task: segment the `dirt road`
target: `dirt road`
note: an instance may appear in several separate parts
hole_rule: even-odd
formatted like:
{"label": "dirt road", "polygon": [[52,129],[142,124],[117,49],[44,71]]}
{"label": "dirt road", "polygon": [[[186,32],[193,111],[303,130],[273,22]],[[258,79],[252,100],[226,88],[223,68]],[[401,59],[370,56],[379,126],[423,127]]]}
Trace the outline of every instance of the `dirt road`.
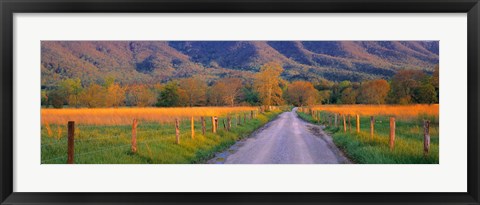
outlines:
{"label": "dirt road", "polygon": [[297,115],[295,107],[292,111],[283,113],[276,119],[267,124],[248,138],[238,142],[225,152],[217,154],[215,158],[209,161],[209,163],[244,164],[334,164],[351,163],[334,144],[331,137],[324,133],[320,126],[310,124],[300,119]]}

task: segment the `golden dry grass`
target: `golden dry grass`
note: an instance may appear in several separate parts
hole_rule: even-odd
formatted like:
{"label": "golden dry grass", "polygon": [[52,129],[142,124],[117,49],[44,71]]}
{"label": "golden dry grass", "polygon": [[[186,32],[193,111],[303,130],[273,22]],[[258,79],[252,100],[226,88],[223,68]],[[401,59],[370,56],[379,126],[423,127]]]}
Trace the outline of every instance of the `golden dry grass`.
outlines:
{"label": "golden dry grass", "polygon": [[231,113],[236,113],[245,112],[258,109],[258,107],[194,107],[190,108],[184,107],[178,108],[94,108],[90,109],[86,108],[74,109],[41,109],[41,121],[42,125],[47,125],[48,128],[50,124],[65,124],[69,121],[74,121],[79,124],[102,125],[124,125],[131,124],[133,119],[135,118],[142,121],[152,121],[162,123],[169,123],[173,122],[175,118],[186,119],[191,117],[198,118],[201,116],[209,117],[214,116],[222,116]]}
{"label": "golden dry grass", "polygon": [[439,104],[434,104],[430,105],[424,104],[416,104],[414,105],[320,105],[312,107],[313,110],[317,110],[330,112],[351,115],[359,114],[365,116],[377,115],[394,116],[398,118],[403,119],[415,118],[420,115],[425,115],[432,116],[438,119],[439,115]]}

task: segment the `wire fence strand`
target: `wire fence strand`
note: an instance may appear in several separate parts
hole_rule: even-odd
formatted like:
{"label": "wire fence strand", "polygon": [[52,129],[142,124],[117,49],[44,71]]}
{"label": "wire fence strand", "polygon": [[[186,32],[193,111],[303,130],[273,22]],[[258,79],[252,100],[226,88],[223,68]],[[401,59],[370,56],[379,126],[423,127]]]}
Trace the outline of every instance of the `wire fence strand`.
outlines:
{"label": "wire fence strand", "polygon": [[[118,136],[113,136],[109,137],[96,138],[90,139],[76,139],[73,141],[78,142],[83,142],[96,141],[112,139],[116,139],[123,138],[128,139],[128,137]],[[53,146],[55,145],[67,143],[67,140],[60,140],[57,142],[47,142],[41,145],[42,147],[45,146]],[[64,139],[66,139],[65,137]]]}
{"label": "wire fence strand", "polygon": [[[75,154],[75,157],[77,157],[89,155],[96,153],[98,153],[106,151],[112,150],[129,146],[132,146],[129,144],[127,145],[113,146],[108,148],[95,151],[83,153],[77,154]],[[60,159],[65,158],[66,160],[67,156],[67,155],[59,157],[43,160],[42,161],[42,162],[46,162]]]}

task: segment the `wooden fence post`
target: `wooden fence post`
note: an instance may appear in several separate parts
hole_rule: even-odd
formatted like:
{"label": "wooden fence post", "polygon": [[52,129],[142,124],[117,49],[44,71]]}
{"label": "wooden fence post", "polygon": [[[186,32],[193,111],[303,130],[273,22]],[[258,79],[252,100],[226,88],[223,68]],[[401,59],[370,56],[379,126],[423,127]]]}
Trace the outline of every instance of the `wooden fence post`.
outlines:
{"label": "wooden fence post", "polygon": [[253,109],[250,113],[250,119],[253,119]]}
{"label": "wooden fence post", "polygon": [[230,131],[231,129],[231,119],[230,115],[227,115],[227,131]]}
{"label": "wooden fence post", "polygon": [[68,142],[67,159],[67,164],[74,164],[74,138],[75,122],[73,121],[68,121]]}
{"label": "wooden fence post", "polygon": [[341,115],[343,116],[343,124],[344,134],[347,130],[346,119],[345,114]]}
{"label": "wooden fence post", "polygon": [[211,117],[212,125],[212,133],[216,133],[216,123],[215,125],[216,121],[215,118],[217,117],[213,116]]}
{"label": "wooden fence post", "polygon": [[429,133],[430,121],[428,120],[424,120],[424,155],[427,156],[429,152],[430,146],[430,131]]}
{"label": "wooden fence post", "polygon": [[391,151],[392,150],[394,149],[395,133],[395,119],[394,117],[390,117],[390,138],[389,143]]}
{"label": "wooden fence post", "polygon": [[371,138],[373,141],[374,137],[374,125],[375,123],[374,116],[371,116],[370,121],[370,130]]}
{"label": "wooden fence post", "polygon": [[206,129],[206,124],[205,119],[202,115],[201,119],[202,129],[202,135],[206,136],[205,135]]}
{"label": "wooden fence post", "polygon": [[320,124],[321,122],[321,114],[319,110],[317,113],[317,123]]}
{"label": "wooden fence post", "polygon": [[131,152],[134,153],[138,152],[137,151],[137,142],[136,137],[137,139],[137,119],[133,119],[132,130],[131,148]]}
{"label": "wooden fence post", "polygon": [[244,125],[246,122],[246,115],[248,114],[244,113],[244,118],[243,119]]}
{"label": "wooden fence post", "polygon": [[180,133],[179,120],[177,117],[175,120],[175,128],[176,140],[176,144],[180,144]]}
{"label": "wooden fence post", "polygon": [[228,131],[226,126],[225,119],[222,120],[223,126],[223,128]]}
{"label": "wooden fence post", "polygon": [[195,137],[195,129],[194,122],[194,118],[192,115],[191,120],[191,138],[194,139]]}
{"label": "wooden fence post", "polygon": [[356,116],[356,131],[357,133],[360,132],[360,118],[358,114]]}
{"label": "wooden fence post", "polygon": [[237,116],[237,125],[241,125],[241,116],[239,113]]}

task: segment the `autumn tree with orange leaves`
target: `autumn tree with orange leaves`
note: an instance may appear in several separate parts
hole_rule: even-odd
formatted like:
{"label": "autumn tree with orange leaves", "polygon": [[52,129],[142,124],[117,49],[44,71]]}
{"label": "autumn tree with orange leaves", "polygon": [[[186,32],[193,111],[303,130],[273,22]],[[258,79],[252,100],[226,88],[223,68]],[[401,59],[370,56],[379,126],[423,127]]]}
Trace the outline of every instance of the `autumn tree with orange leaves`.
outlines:
{"label": "autumn tree with orange leaves", "polygon": [[296,106],[314,105],[317,104],[319,96],[319,92],[313,87],[312,83],[305,81],[295,81],[288,86],[286,93],[286,97],[289,103],[290,103]]}
{"label": "autumn tree with orange leaves", "polygon": [[82,105],[83,105],[90,108],[102,107],[106,107],[105,99],[107,92],[106,94],[106,90],[104,87],[94,83],[93,83],[89,86],[81,93],[79,98]]}
{"label": "autumn tree with orange leaves", "polygon": [[146,107],[154,105],[154,104],[157,100],[156,95],[150,88],[145,85],[133,85],[128,87],[127,92],[127,101],[130,106]]}
{"label": "autumn tree with orange leaves", "polygon": [[259,98],[262,104],[266,106],[279,105],[283,103],[282,93],[283,92],[280,86],[280,80],[281,80],[280,76],[283,71],[283,69],[279,63],[273,62],[265,64],[260,68],[260,72],[256,73],[254,79],[254,87],[256,91],[259,95]]}
{"label": "autumn tree with orange leaves", "polygon": [[193,77],[181,79],[178,83],[179,87],[179,96],[181,104],[191,107],[194,106],[202,105],[204,104],[206,100],[206,96],[207,86],[206,82],[198,76],[193,76]]}
{"label": "autumn tree with orange leaves", "polygon": [[377,79],[379,80],[375,80],[367,81],[362,83],[360,89],[357,99],[359,103],[364,104],[385,104],[386,100],[386,98],[390,90],[390,86],[387,81],[382,79]]}
{"label": "autumn tree with orange leaves", "polygon": [[117,108],[124,105],[125,104],[126,90],[126,89],[121,86],[117,83],[112,83],[114,84],[110,84],[107,88],[105,101],[107,107],[113,107]]}
{"label": "autumn tree with orange leaves", "polygon": [[263,65],[257,73],[243,77],[222,77],[214,78],[210,75],[200,74],[185,78],[172,79],[166,82],[161,81],[127,85],[116,82],[115,77],[109,77],[97,82],[83,82],[77,78],[65,79],[50,87],[42,88],[41,105],[47,107],[61,108],[65,105],[72,107],[86,107],[90,108],[131,106],[142,107],[158,106],[156,107],[207,106],[264,105],[267,109],[271,106],[288,104],[298,106],[308,106],[318,104],[431,104],[439,103],[439,69],[438,65],[431,69],[432,73],[428,73],[420,70],[400,70],[388,80],[377,79],[360,82],[345,80],[338,82],[330,81],[326,79],[298,80],[290,83],[280,77],[283,71],[282,65],[274,61]]}
{"label": "autumn tree with orange leaves", "polygon": [[219,105],[223,105],[234,106],[241,92],[242,86],[242,79],[238,78],[223,78],[225,79],[221,79],[215,83],[210,92],[210,101],[214,103],[212,104]]}

